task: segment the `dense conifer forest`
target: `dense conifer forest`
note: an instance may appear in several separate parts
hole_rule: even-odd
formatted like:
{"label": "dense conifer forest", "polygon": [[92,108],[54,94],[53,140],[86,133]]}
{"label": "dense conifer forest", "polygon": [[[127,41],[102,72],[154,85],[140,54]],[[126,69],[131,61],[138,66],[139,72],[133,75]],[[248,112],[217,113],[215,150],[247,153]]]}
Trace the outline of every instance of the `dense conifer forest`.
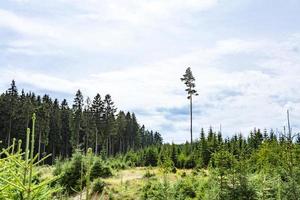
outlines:
{"label": "dense conifer forest", "polygon": [[[11,145],[14,138],[26,141],[26,131],[27,127],[31,127],[32,120],[31,119],[32,113],[35,113],[37,119],[36,128],[35,151],[41,155],[51,154],[53,158],[46,163],[52,163],[56,157],[65,158],[70,157],[76,148],[86,152],[90,146],[96,154],[102,153],[109,156],[127,152],[130,150],[137,150],[155,144],[162,144],[162,138],[160,133],[147,130],[144,126],[138,124],[135,114],[130,112],[118,111],[110,95],[101,96],[99,93],[92,99],[84,97],[79,89],[76,93],[71,106],[64,98],[60,103],[58,99],[53,99],[47,94],[42,96],[37,95],[33,92],[26,92],[22,90],[19,92],[14,79],[7,91],[0,96],[0,139],[2,142],[1,147],[5,148]],[[23,150],[26,143],[22,143]]]}

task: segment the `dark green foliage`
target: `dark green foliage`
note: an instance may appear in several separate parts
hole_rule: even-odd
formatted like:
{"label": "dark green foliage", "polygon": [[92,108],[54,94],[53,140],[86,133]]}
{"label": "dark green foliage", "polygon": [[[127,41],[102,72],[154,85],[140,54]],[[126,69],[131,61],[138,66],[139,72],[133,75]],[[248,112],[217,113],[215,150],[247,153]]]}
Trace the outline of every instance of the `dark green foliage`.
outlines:
{"label": "dark green foliage", "polygon": [[94,161],[94,162],[91,169],[91,180],[93,180],[100,177],[103,178],[109,177],[112,176],[112,172],[110,167],[104,163],[101,159],[97,158]]}
{"label": "dark green foliage", "polygon": [[[65,99],[60,104],[58,99],[53,99],[48,95],[38,96],[31,92],[27,93],[23,90],[19,95],[15,81],[13,81],[7,91],[0,95],[0,142],[0,148],[7,148],[11,143],[13,138],[20,139],[26,141],[26,128],[31,125],[31,114],[36,111],[37,119],[35,141],[34,147],[35,153],[39,153],[39,160],[43,155],[52,154],[52,158],[49,158],[43,162],[47,164],[52,164],[56,157],[69,158],[76,148],[86,152],[88,148],[92,148],[97,155],[101,152],[105,153],[105,157],[110,156],[114,156],[120,153],[125,153],[131,150],[138,150],[153,145],[158,145],[162,144],[162,138],[159,133],[146,130],[145,127],[138,124],[134,113],[129,113],[125,114],[122,110],[116,117],[116,108],[110,95],[106,95],[102,101],[100,94],[96,95],[92,102],[87,98],[85,99],[81,91],[77,90],[71,109]],[[25,144],[22,144],[22,149],[25,149]]]}
{"label": "dark green foliage", "polygon": [[146,200],[150,199],[157,200],[172,200],[173,198],[173,193],[172,189],[170,185],[166,180],[162,183],[154,180],[149,180],[142,189],[142,199]]}
{"label": "dark green foliage", "polygon": [[184,167],[188,169],[190,169],[196,167],[196,162],[193,156],[188,156],[185,161]]}
{"label": "dark green foliage", "polygon": [[178,199],[182,199],[195,198],[196,196],[197,185],[196,182],[191,179],[182,179],[176,183],[174,187],[175,191],[175,198]]}
{"label": "dark green foliage", "polygon": [[105,162],[98,157],[92,156],[89,154],[85,156],[81,153],[77,151],[77,152],[73,154],[71,160],[62,162],[58,161],[55,166],[54,174],[59,175],[61,178],[58,183],[65,188],[68,193],[72,193],[81,191],[84,187],[86,185],[86,181],[92,181],[100,178],[104,178],[112,176],[112,171],[110,166]]}
{"label": "dark green foliage", "polygon": [[147,166],[157,166],[158,158],[158,154],[156,148],[147,148],[144,153],[144,163],[145,161],[144,165]]}
{"label": "dark green foliage", "polygon": [[65,188],[68,193],[73,193],[81,190],[81,186],[85,186],[85,181],[81,179],[82,173],[84,174],[86,171],[86,166],[83,160],[83,158],[84,158],[82,154],[78,152],[75,152],[77,153],[73,154],[71,159],[69,162],[65,162],[61,169],[61,170],[55,172],[61,177],[59,181],[59,184]]}
{"label": "dark green foliage", "polygon": [[93,186],[92,190],[94,194],[95,193],[101,194],[102,193],[104,189],[106,184],[104,184],[106,183],[101,180],[103,179],[98,178],[94,180],[93,182]]}

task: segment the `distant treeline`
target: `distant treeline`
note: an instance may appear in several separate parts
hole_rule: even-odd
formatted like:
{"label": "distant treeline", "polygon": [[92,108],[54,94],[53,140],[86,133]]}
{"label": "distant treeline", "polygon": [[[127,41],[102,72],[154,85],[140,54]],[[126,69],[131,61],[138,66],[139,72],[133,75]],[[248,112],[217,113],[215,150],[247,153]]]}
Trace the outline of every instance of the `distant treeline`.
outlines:
{"label": "distant treeline", "polygon": [[[129,157],[129,161],[131,161],[138,166],[156,166],[160,164],[168,163],[177,168],[192,168],[196,167],[201,168],[206,168],[210,166],[214,167],[215,165],[214,155],[224,151],[229,152],[235,159],[247,159],[256,154],[263,147],[268,148],[269,153],[273,154],[273,148],[277,148],[278,153],[281,153],[275,156],[279,156],[287,151],[293,151],[298,147],[300,151],[300,135],[298,134],[291,136],[287,133],[275,133],[272,129],[269,131],[254,128],[246,138],[242,134],[238,134],[224,138],[221,132],[217,132],[210,128],[205,134],[205,130],[201,128],[200,137],[194,141],[192,145],[187,142],[184,144],[165,144],[158,146],[152,146],[136,152],[129,152],[125,155]],[[300,153],[297,159],[300,163]],[[284,158],[278,158],[282,160]]]}
{"label": "distant treeline", "polygon": [[[71,156],[72,152],[76,149],[86,151],[90,146],[96,154],[103,153],[108,156],[126,152],[130,150],[137,150],[151,145],[162,144],[162,138],[160,133],[151,131],[145,129],[144,125],[139,125],[134,113],[119,111],[118,113],[110,95],[108,93],[103,99],[98,93],[92,100],[89,98],[84,99],[80,90],[77,91],[71,108],[65,99],[60,103],[57,98],[53,100],[49,95],[39,96],[32,92],[27,93],[23,90],[19,94],[14,79],[9,89],[0,96],[0,133],[1,147],[6,147],[12,144],[13,138],[24,141],[26,140],[26,131],[27,127],[31,127],[31,119],[32,113],[36,113],[37,118],[36,127],[36,138],[35,151],[41,155],[51,153],[53,159],[59,156],[63,158]],[[24,150],[25,145],[23,142],[22,146]]]}
{"label": "distant treeline", "polygon": [[240,134],[231,136],[230,138],[224,138],[220,132],[215,132],[211,127],[206,133],[202,130],[199,138],[192,143],[180,144],[166,144],[158,146],[153,146],[134,152],[128,152],[125,156],[125,161],[136,166],[160,166],[164,171],[176,173],[178,168],[193,169],[192,175],[181,174],[183,178],[173,185],[162,183],[158,181],[152,181],[145,187],[144,194],[148,200],[150,194],[151,199],[159,199],[164,195],[170,199],[187,199],[218,199],[231,200],[235,199],[242,200],[278,200],[300,200],[300,139],[299,134],[292,134],[290,128],[285,132],[276,134],[273,130],[267,131],[268,130],[253,129],[247,138]]}

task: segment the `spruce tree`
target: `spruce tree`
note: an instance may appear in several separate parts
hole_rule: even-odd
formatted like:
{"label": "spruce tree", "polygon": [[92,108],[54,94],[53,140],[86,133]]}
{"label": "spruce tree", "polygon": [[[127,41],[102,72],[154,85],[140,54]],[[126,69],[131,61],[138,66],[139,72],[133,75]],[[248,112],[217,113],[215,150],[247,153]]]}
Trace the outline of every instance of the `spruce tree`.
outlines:
{"label": "spruce tree", "polygon": [[8,98],[6,104],[7,102],[8,114],[8,130],[7,145],[10,146],[12,137],[14,133],[13,134],[13,129],[14,121],[16,118],[16,111],[18,104],[18,91],[14,80],[12,80],[11,86],[7,91]]}
{"label": "spruce tree", "polygon": [[73,131],[72,138],[73,148],[75,148],[79,149],[80,147],[81,138],[80,137],[81,126],[82,118],[83,102],[83,96],[80,90],[79,89],[76,93],[74,100],[73,109]]}
{"label": "spruce tree", "polygon": [[110,95],[108,93],[105,97],[104,102],[104,122],[105,126],[104,131],[104,135],[106,143],[106,147],[107,147],[106,151],[110,156],[113,152],[113,148],[112,139],[114,135],[115,137],[116,132],[115,113],[117,109],[116,109],[113,101],[112,100]]}
{"label": "spruce tree", "polygon": [[60,113],[59,103],[57,99],[55,99],[51,110],[50,117],[50,123],[49,140],[49,144],[50,144],[49,148],[49,152],[52,152],[52,165],[54,162],[55,156],[60,154],[61,153],[57,151],[60,151],[62,146],[61,127],[62,129],[61,120],[61,111]]}
{"label": "spruce tree", "polygon": [[62,153],[63,157],[69,157],[71,152],[71,116],[72,114],[67,102],[65,98],[62,102],[60,107],[61,111],[61,129],[62,147]]}
{"label": "spruce tree", "polygon": [[99,139],[101,135],[103,140],[104,128],[104,103],[101,98],[101,95],[98,93],[97,93],[93,100],[92,105],[92,111],[95,123],[96,123],[95,138],[95,153],[98,154],[99,143]]}

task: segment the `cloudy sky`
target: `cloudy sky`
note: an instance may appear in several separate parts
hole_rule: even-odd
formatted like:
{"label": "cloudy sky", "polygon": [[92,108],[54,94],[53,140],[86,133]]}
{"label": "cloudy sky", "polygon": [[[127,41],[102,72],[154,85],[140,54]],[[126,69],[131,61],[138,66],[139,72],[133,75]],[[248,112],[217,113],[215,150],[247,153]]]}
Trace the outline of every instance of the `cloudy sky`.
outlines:
{"label": "cloudy sky", "polygon": [[253,127],[281,129],[285,124],[285,113],[287,108],[291,110],[291,118],[294,132],[300,129],[300,0],[137,0],[0,0],[0,92],[6,91],[11,80],[15,79],[19,88],[35,91],[40,94],[47,93],[60,99],[67,98],[71,104],[75,91],[80,88],[86,96],[92,97],[98,92],[102,94],[110,93],[119,109],[127,111],[134,111],[141,124],[145,124],[150,129],[160,131],[167,142],[183,142],[189,139],[188,103],[184,90],[184,86],[180,79],[186,68],[190,65],[194,74],[199,95],[195,100],[194,109],[194,135],[198,138],[201,127],[207,130],[211,126],[217,128],[222,123],[223,134],[230,135],[241,132],[246,136]]}

